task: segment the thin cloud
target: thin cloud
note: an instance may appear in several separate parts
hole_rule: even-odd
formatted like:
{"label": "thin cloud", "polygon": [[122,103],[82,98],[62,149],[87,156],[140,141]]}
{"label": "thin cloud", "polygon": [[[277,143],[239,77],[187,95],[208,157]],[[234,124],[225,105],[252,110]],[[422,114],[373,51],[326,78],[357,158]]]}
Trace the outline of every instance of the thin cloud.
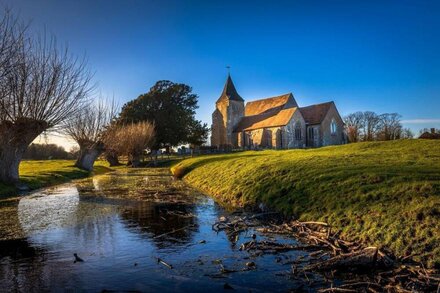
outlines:
{"label": "thin cloud", "polygon": [[423,124],[436,123],[440,123],[440,119],[411,119],[407,120],[403,120],[400,122],[407,124]]}

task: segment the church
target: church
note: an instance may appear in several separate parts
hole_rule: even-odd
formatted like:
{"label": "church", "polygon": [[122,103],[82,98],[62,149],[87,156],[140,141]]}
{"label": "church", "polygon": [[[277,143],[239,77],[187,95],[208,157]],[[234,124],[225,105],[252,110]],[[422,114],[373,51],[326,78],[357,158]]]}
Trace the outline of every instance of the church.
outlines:
{"label": "church", "polygon": [[241,148],[246,149],[283,149],[317,147],[342,144],[346,143],[346,138],[343,121],[333,101],[303,107],[299,107],[292,93],[252,101],[245,103],[243,98],[238,93],[229,74],[222,93],[216,104],[216,108],[212,115],[211,140],[211,145],[221,149]]}

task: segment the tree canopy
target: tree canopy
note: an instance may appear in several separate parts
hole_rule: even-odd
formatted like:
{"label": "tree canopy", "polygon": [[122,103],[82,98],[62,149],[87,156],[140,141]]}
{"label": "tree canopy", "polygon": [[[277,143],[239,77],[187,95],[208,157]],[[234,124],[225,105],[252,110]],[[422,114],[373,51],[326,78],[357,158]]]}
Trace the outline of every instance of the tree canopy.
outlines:
{"label": "tree canopy", "polygon": [[[158,148],[170,146],[176,146],[180,144],[198,142],[203,143],[207,136],[208,130],[208,126],[195,119],[195,111],[198,107],[197,103],[198,97],[188,85],[163,80],[158,82],[146,93],[141,95],[136,99],[129,102],[124,105],[118,119],[118,123],[123,124],[147,121],[155,124],[155,144],[153,148]],[[193,133],[198,133],[202,141],[195,138]]]}

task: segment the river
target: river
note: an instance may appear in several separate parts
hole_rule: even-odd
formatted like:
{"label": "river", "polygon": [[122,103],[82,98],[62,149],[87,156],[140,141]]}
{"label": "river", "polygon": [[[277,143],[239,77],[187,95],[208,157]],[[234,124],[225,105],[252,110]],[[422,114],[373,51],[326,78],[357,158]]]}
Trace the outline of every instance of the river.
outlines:
{"label": "river", "polygon": [[[269,239],[284,243],[298,244],[295,239],[263,235],[252,230],[245,231],[232,239],[223,232],[213,232],[212,225],[221,216],[229,216],[230,212],[219,205],[211,198],[191,188],[181,181],[173,178],[165,168],[151,169],[138,169],[118,171],[34,192],[25,196],[5,201],[0,204],[0,291],[87,291],[91,292],[112,291],[139,291],[143,292],[160,291],[221,291],[232,288],[242,292],[287,291],[292,290],[315,291],[317,287],[323,285],[319,275],[310,275],[314,285],[303,279],[292,278],[289,260],[307,257],[307,252],[292,251],[281,254],[267,254],[258,257],[239,250],[240,244],[251,239],[251,235],[255,233],[258,239]],[[74,252],[84,261],[75,262]],[[255,264],[251,269],[246,265],[250,261]]]}

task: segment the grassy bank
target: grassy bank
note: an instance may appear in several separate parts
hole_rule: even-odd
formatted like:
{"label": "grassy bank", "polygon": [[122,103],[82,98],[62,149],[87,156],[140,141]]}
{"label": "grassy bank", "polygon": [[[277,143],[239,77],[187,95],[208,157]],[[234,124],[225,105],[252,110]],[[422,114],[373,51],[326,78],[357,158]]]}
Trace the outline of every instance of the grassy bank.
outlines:
{"label": "grassy bank", "polygon": [[[90,172],[74,167],[74,160],[45,160],[43,161],[23,161],[20,165],[20,173],[21,181],[32,189],[36,189],[66,182],[75,179],[83,178],[91,175]],[[5,185],[0,183],[0,196],[6,196],[15,195],[17,192],[14,186]],[[99,161],[95,163],[93,174],[103,173],[112,170],[107,167],[107,164],[104,162]]]}
{"label": "grassy bank", "polygon": [[362,143],[305,150],[267,151],[252,151],[233,154],[206,156],[184,160],[172,168],[173,173],[184,177],[187,182],[216,197],[219,201],[236,206],[254,205],[263,202],[271,208],[296,217],[302,220],[323,220],[341,230],[341,237],[391,249],[396,255],[403,256],[411,255],[431,266],[440,267],[440,143],[436,141],[409,140],[401,141]]}

